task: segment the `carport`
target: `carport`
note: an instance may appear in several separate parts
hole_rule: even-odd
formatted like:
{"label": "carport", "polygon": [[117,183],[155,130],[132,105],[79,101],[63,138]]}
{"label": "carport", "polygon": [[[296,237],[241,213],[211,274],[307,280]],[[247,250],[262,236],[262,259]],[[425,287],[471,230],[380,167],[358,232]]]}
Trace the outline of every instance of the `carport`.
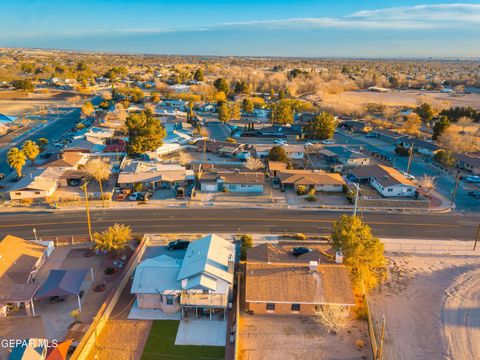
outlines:
{"label": "carport", "polygon": [[92,269],[67,269],[63,270],[59,269],[54,269],[50,271],[47,279],[39,289],[35,295],[35,299],[39,299],[56,296],[63,297],[63,296],[76,295],[78,300],[79,310],[82,311],[80,298],[81,286],[88,272],[90,271],[93,281],[93,273]]}

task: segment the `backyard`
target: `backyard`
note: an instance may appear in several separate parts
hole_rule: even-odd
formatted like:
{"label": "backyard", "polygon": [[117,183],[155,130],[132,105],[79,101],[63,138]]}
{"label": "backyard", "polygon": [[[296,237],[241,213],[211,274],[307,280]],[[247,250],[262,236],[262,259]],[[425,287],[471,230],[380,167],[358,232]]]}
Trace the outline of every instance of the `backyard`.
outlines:
{"label": "backyard", "polygon": [[220,346],[202,346],[180,345],[175,345],[175,341],[180,321],[170,320],[164,320],[160,321],[154,321],[151,328],[150,333],[141,358],[145,360],[156,359],[168,360],[173,359],[197,359],[201,358],[208,359],[224,359],[225,353],[225,348]]}

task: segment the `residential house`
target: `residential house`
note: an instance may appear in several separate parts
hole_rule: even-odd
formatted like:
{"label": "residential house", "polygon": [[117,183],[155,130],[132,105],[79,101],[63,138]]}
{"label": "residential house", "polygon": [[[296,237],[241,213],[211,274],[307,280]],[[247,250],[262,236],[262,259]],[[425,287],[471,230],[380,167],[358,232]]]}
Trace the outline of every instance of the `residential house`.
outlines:
{"label": "residential house", "polygon": [[396,144],[405,148],[409,148],[413,145],[414,151],[427,156],[432,157],[440,150],[442,149],[442,147],[432,142],[427,141],[416,138],[403,138]]}
{"label": "residential house", "polygon": [[285,138],[288,140],[295,140],[299,137],[301,137],[302,133],[301,127],[293,125],[293,126],[276,125],[272,125],[267,127],[256,129],[256,136],[262,137],[266,137]]}
{"label": "residential house", "polygon": [[11,200],[28,200],[32,199],[43,200],[54,194],[58,187],[58,180],[65,170],[53,168],[48,168],[46,169],[36,169],[27,174],[16,183],[8,189],[9,196]]}
{"label": "residential house", "polygon": [[313,250],[306,254],[294,257],[290,249],[267,243],[249,249],[247,253],[247,261],[245,275],[245,298],[247,311],[253,314],[279,314],[283,315],[296,314],[311,316],[315,314],[316,309],[323,305],[336,305],[350,307],[356,305],[348,269],[345,265],[336,263],[330,260],[317,250]]}
{"label": "residential house", "polygon": [[348,178],[356,182],[367,182],[381,194],[385,197],[412,197],[417,196],[417,186],[412,181],[408,179],[397,170],[391,167],[380,165],[371,165],[355,168],[349,170]]}
{"label": "residential house", "polygon": [[279,172],[286,171],[287,169],[287,164],[283,162],[275,161],[268,161],[268,171],[270,176],[273,177],[277,177]]}
{"label": "residential house", "polygon": [[218,171],[214,169],[209,169],[200,176],[200,190],[206,192],[214,192],[221,191],[249,193],[263,193],[265,181],[265,174],[258,172],[221,171]]}
{"label": "residential house", "polygon": [[305,146],[302,144],[297,144],[293,145],[291,144],[287,144],[283,146],[283,148],[287,156],[290,160],[303,160],[305,156]]}
{"label": "residential house", "polygon": [[374,129],[369,133],[373,136],[379,139],[389,143],[396,144],[402,140],[408,138],[406,135],[393,131],[385,129]]}
{"label": "residential house", "polygon": [[204,151],[231,157],[236,155],[244,149],[244,144],[233,143],[220,141],[210,140],[199,140],[195,142],[198,152],[204,152]]}
{"label": "residential house", "polygon": [[164,107],[177,109],[179,110],[185,110],[188,102],[183,100],[167,99],[162,102],[162,106]]}
{"label": "residential house", "polygon": [[329,163],[336,163],[341,164],[345,166],[360,166],[369,165],[370,161],[370,157],[363,153],[357,150],[344,146],[322,146],[316,151],[318,156],[324,160]]}
{"label": "residential house", "polygon": [[457,160],[457,167],[464,170],[471,172],[476,175],[480,175],[480,156],[479,152],[474,154],[456,154],[455,156]]}
{"label": "residential house", "polygon": [[8,308],[9,304],[13,304],[23,309],[27,315],[35,315],[33,300],[34,295],[40,285],[39,283],[35,282],[35,276],[53,250],[53,243],[47,243],[44,245],[34,241],[29,241],[10,235],[6,235],[0,242],[0,316],[6,316],[8,313]]}
{"label": "residential house", "polygon": [[181,312],[184,317],[190,310],[194,310],[196,314],[201,313],[208,313],[211,319],[213,314],[218,313],[225,318],[232,291],[234,278],[235,250],[234,244],[214,234],[205,237],[190,243],[182,260],[167,255],[163,255],[142,261],[136,268],[132,285],[131,292],[136,295],[136,306],[140,309],[157,309],[169,314]]}
{"label": "residential house", "polygon": [[63,152],[58,154],[51,160],[39,166],[39,167],[44,168],[57,168],[63,170],[78,170],[78,168],[86,164],[89,158],[87,154],[78,152],[79,153],[73,152]]}
{"label": "residential house", "polygon": [[352,132],[364,134],[369,133],[373,128],[370,124],[364,121],[356,120],[348,120],[344,121],[339,124],[339,128],[347,130]]}
{"label": "residential house", "polygon": [[328,173],[316,170],[285,170],[277,173],[280,183],[282,189],[297,189],[301,186],[304,186],[309,189],[315,189],[316,191],[331,192],[343,192],[344,190],[345,181],[340,174]]}
{"label": "residential house", "polygon": [[186,185],[193,182],[195,179],[194,174],[192,170],[188,170],[184,167],[178,164],[164,164],[152,162],[148,162],[135,160],[131,160],[125,164],[124,168],[120,172],[117,182],[119,186],[133,188],[136,184],[141,184],[144,186],[153,190],[162,189],[175,189]]}
{"label": "residential house", "polygon": [[253,148],[255,153],[255,157],[262,159],[264,159],[268,157],[270,151],[274,145],[253,145]]}

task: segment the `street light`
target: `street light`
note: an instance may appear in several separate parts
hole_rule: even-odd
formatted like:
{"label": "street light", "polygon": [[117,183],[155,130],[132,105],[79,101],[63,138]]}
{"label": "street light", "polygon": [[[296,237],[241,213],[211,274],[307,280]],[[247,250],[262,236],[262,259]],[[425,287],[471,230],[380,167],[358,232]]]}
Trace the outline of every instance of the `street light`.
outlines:
{"label": "street light", "polygon": [[354,202],[354,205],[353,216],[356,216],[358,203],[358,199],[360,188],[358,184],[354,183],[352,184],[355,186],[356,190]]}

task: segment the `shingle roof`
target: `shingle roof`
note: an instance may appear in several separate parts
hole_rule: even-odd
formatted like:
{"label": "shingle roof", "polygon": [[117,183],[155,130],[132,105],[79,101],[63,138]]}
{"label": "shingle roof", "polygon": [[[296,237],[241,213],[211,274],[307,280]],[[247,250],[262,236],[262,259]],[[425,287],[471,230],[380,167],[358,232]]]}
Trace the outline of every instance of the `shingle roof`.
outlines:
{"label": "shingle roof", "polygon": [[165,255],[160,255],[160,256],[144,260],[136,268],[131,290],[132,293],[150,293],[157,294],[167,290],[181,290],[181,283],[176,279],[181,266],[182,260]]}
{"label": "shingle roof", "polygon": [[265,184],[265,176],[263,173],[255,172],[242,172],[236,173],[233,172],[229,173],[219,173],[218,176],[222,178],[225,184]]}
{"label": "shingle roof", "polygon": [[341,176],[341,175],[333,173],[329,173],[307,170],[286,170],[278,173],[277,177],[278,176],[282,184],[307,185],[342,185],[346,183]]}
{"label": "shingle roof", "polygon": [[54,171],[58,169],[52,168],[45,169],[36,169],[22,178],[9,189],[10,192],[19,190],[23,189],[34,190],[42,190],[47,191],[51,189],[56,186],[57,180],[61,175],[64,171]]}
{"label": "shingle roof", "polygon": [[350,170],[350,173],[359,179],[369,178],[373,178],[384,187],[399,185],[415,186],[415,184],[404,176],[398,171],[394,168],[382,165],[371,165],[367,166],[364,166],[353,169]]}
{"label": "shingle roof", "polygon": [[[263,246],[258,252],[255,248],[250,249],[247,255],[246,282],[246,302],[276,302],[297,303],[354,305],[355,301],[352,290],[352,286],[347,267],[340,264],[325,264],[320,262],[316,271],[310,270],[309,259],[300,257],[295,261],[287,261],[287,251],[271,245]],[[267,262],[257,255],[269,253],[274,256],[268,258]]]}

